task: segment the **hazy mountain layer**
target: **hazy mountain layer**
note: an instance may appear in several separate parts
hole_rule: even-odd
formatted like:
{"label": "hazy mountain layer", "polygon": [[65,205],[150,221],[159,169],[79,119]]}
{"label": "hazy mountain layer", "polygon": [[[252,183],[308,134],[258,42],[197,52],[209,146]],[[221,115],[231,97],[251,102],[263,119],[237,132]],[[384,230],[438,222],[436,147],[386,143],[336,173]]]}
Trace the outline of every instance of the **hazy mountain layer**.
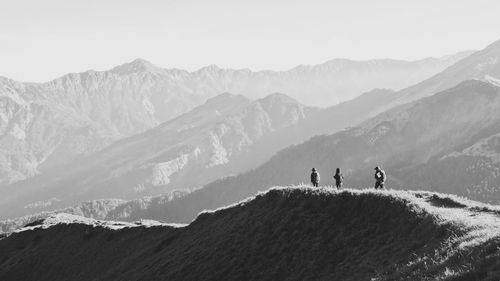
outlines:
{"label": "hazy mountain layer", "polygon": [[316,137],[304,143],[283,150],[261,166],[244,174],[219,180],[176,200],[166,203],[161,211],[149,212],[145,210],[140,210],[142,218],[159,218],[173,222],[189,222],[203,209],[214,209],[243,199],[271,186],[304,182],[309,182],[310,169],[315,166],[322,175],[322,185],[331,185],[333,181],[332,176],[336,167],[341,167],[346,177],[345,186],[359,188],[374,186],[373,169],[376,165],[383,165],[388,175],[387,186],[391,188],[420,188],[462,195],[488,202],[500,202],[500,192],[496,187],[500,178],[497,173],[500,169],[495,142],[496,137],[500,132],[500,88],[488,83],[477,81],[466,81],[456,87],[433,96],[405,105],[397,107],[371,119],[357,127],[330,135]]}
{"label": "hazy mountain layer", "polygon": [[108,71],[91,71],[70,74],[46,83],[22,83],[0,77],[0,152],[0,184],[18,181],[41,173],[53,167],[62,167],[80,157],[93,153],[122,138],[142,132],[182,114],[203,103],[210,98],[225,92],[245,95],[251,98],[260,98],[275,92],[287,93],[302,102],[324,106],[347,100],[376,87],[398,89],[412,85],[435,74],[471,53],[465,52],[437,59],[428,59],[412,62],[392,60],[355,61],[337,59],[315,66],[302,66],[286,71],[259,71],[223,69],[213,66],[203,68],[195,72],[173,69],[163,69],[141,59],[116,67]]}
{"label": "hazy mountain layer", "polygon": [[[186,189],[202,186],[216,179],[243,172],[253,168],[268,160],[278,151],[290,145],[301,143],[315,135],[334,132],[358,124],[371,116],[373,112],[384,106],[394,98],[394,91],[379,89],[366,93],[355,99],[326,109],[305,107],[284,94],[275,94],[253,102],[243,97],[229,94],[220,95],[188,113],[144,133],[115,143],[104,150],[65,167],[64,171],[52,169],[40,176],[4,187],[4,195],[0,200],[0,218],[7,218],[67,207],[88,200],[103,198],[137,198],[147,195],[156,195],[172,189]],[[143,209],[130,212],[135,216]],[[29,217],[38,217],[47,214],[36,214]],[[24,217],[15,221],[25,221]]]}
{"label": "hazy mountain layer", "polygon": [[[324,136],[315,138],[304,144],[284,150],[266,164],[248,173],[209,184],[204,188],[168,205],[160,215],[163,220],[166,216],[173,221],[190,221],[200,210],[214,208],[235,202],[274,185],[290,184],[308,181],[310,167],[319,167],[323,174],[324,183],[333,184],[333,170],[340,166],[350,178],[345,183],[353,187],[373,186],[373,167],[380,164],[388,166],[391,187],[432,189],[466,196],[488,202],[499,202],[500,195],[498,191],[499,179],[497,136],[500,132],[497,123],[499,109],[496,84],[489,82],[470,81],[435,97],[400,106],[373,119],[360,128],[339,133],[333,136]],[[458,63],[432,78],[414,87],[392,94],[378,106],[371,108],[372,114],[391,107],[405,100],[411,100],[420,95],[432,95],[422,90],[424,85],[430,89],[452,84],[457,81],[454,75],[456,68],[464,69],[458,79],[467,79],[469,75],[480,78],[487,76],[492,77],[500,70],[500,63],[495,62],[491,55],[500,52],[500,44],[496,42],[485,49]],[[158,216],[142,210],[144,217]],[[409,98],[410,90],[414,91],[415,97]],[[391,139],[384,139],[386,134],[390,135]],[[466,71],[468,66],[473,71]]]}
{"label": "hazy mountain layer", "polygon": [[419,99],[453,87],[463,81],[471,79],[485,81],[500,86],[500,40],[491,44],[484,49],[476,52],[453,65],[441,72],[419,83],[401,91],[399,99],[395,100],[396,103],[405,103]]}
{"label": "hazy mountain layer", "polygon": [[[31,212],[59,208],[98,198],[126,198],[131,199],[149,195],[155,195],[174,189],[192,189],[234,172],[238,173],[256,166],[266,160],[278,150],[303,139],[280,138],[287,128],[298,124],[318,113],[318,109],[303,106],[286,95],[276,94],[254,101],[238,95],[223,94],[209,100],[192,111],[141,134],[116,142],[105,149],[61,169],[49,169],[42,175],[3,188],[2,209],[2,216],[10,211],[5,205]],[[298,130],[298,134],[307,138],[311,133]]]}
{"label": "hazy mountain layer", "polygon": [[192,94],[179,91],[172,92],[177,82],[174,76],[149,72],[139,72],[126,75],[117,75],[112,72],[88,72],[68,75],[50,82],[41,84],[21,83],[6,79],[0,77],[0,104],[3,109],[0,126],[0,183],[14,182],[40,173],[53,167],[62,166],[81,156],[85,156],[101,149],[119,139],[145,131],[190,109],[206,100],[210,95]]}
{"label": "hazy mountain layer", "polygon": [[329,191],[322,189],[302,189],[294,188],[273,190],[252,200],[214,212],[202,213],[191,225],[176,227],[149,222],[135,224],[97,221],[63,214],[33,224],[21,231],[0,239],[0,280],[6,280],[166,280],[425,280],[498,280],[500,257],[497,250],[500,239],[500,220],[497,208],[472,202],[441,194],[418,192]]}
{"label": "hazy mountain layer", "polygon": [[101,220],[118,219],[127,221],[144,219],[138,216],[144,211],[160,213],[164,204],[187,194],[187,192],[179,191],[174,191],[160,196],[152,197],[145,197],[138,199],[128,201],[119,199],[104,199],[88,201],[74,206],[52,211],[41,212],[20,217],[13,219],[8,219],[0,222],[0,233],[5,233],[12,232],[22,227],[35,221],[41,220],[56,214],[63,213]]}

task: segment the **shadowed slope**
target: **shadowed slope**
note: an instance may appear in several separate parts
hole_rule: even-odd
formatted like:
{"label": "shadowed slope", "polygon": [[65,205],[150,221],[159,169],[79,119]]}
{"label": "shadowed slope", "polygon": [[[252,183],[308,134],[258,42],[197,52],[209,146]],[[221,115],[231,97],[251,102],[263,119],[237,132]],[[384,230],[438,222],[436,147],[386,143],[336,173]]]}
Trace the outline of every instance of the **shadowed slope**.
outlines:
{"label": "shadowed slope", "polygon": [[[499,261],[498,253],[487,258],[481,257],[483,243],[493,243],[498,236],[500,223],[498,217],[488,212],[473,212],[470,208],[489,207],[443,195],[427,193],[354,191],[334,192],[323,189],[289,188],[275,189],[229,208],[201,214],[190,225],[180,228],[158,225],[149,226],[102,222],[62,215],[51,218],[40,225],[31,227],[0,240],[0,280],[201,280],[393,280],[430,278],[434,280],[456,280],[460,276],[472,276],[479,280],[486,280],[485,260],[489,259],[488,266]],[[464,208],[433,207],[429,203],[431,196],[464,204]]]}

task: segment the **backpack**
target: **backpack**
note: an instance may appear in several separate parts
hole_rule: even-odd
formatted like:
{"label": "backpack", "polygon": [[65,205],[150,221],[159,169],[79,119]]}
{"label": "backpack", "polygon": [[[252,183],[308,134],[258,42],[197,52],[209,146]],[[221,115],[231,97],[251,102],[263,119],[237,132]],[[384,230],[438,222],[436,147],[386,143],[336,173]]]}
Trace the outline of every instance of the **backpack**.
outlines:
{"label": "backpack", "polygon": [[386,176],[385,171],[381,170],[378,172],[376,173],[379,174],[379,178],[378,176],[377,181],[381,182],[385,182],[386,178]]}

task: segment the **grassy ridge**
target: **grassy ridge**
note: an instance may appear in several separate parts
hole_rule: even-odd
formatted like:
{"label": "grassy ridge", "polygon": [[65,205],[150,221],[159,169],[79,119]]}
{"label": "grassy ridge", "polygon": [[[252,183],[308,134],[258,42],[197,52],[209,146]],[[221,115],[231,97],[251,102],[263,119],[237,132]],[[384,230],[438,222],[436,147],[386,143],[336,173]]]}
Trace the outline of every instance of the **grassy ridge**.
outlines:
{"label": "grassy ridge", "polygon": [[34,226],[0,240],[0,280],[249,280],[499,280],[495,268],[500,268],[500,255],[498,251],[500,232],[500,220],[495,207],[469,201],[453,196],[427,192],[348,190],[340,192],[325,188],[292,187],[288,188],[275,188],[232,206],[202,213],[190,224],[184,227],[128,225],[114,230],[108,223],[95,221]]}

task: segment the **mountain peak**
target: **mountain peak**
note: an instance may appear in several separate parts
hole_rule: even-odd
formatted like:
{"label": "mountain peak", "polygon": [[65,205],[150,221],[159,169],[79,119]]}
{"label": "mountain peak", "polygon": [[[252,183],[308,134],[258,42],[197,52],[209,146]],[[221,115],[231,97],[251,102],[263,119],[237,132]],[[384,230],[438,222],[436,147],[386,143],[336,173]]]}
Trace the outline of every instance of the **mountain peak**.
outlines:
{"label": "mountain peak", "polygon": [[210,72],[208,73],[216,72],[222,69],[218,66],[214,64],[210,64],[212,65],[208,65],[201,68],[196,71],[196,72],[200,73],[201,72]]}
{"label": "mountain peak", "polygon": [[281,93],[272,93],[258,100],[261,102],[266,103],[290,103],[299,104],[299,102],[293,98],[285,94]]}
{"label": "mountain peak", "polygon": [[157,72],[163,70],[150,62],[146,60],[141,58],[138,58],[132,61],[118,66],[111,69],[111,72],[124,75],[145,72]]}
{"label": "mountain peak", "polygon": [[500,40],[498,40],[488,45],[485,49],[493,49],[500,48]]}
{"label": "mountain peak", "polygon": [[206,101],[204,106],[211,106],[209,107],[215,106],[220,107],[221,105],[228,106],[235,105],[248,102],[250,101],[248,98],[242,95],[239,95],[226,92],[227,93],[223,93],[211,98]]}

